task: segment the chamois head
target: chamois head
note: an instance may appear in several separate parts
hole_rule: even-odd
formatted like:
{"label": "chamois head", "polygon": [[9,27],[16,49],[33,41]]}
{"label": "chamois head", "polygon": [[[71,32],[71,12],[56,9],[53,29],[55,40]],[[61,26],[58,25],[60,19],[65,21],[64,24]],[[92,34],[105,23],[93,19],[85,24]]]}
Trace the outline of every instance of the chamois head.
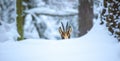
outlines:
{"label": "chamois head", "polygon": [[62,22],[61,23],[62,27],[59,27],[59,32],[61,36],[62,39],[69,39],[70,38],[70,34],[72,31],[72,29],[70,25],[69,26],[67,21],[66,29],[64,26]]}

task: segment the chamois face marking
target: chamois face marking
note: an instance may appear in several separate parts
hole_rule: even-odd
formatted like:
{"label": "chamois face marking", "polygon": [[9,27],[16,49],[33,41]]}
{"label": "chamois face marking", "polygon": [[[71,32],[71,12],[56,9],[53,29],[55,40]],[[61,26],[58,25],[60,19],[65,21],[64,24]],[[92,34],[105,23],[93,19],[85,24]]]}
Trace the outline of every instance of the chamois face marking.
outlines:
{"label": "chamois face marking", "polygon": [[61,36],[62,39],[69,39],[70,38],[70,34],[72,31],[72,30],[71,26],[68,26],[68,22],[67,21],[66,30],[65,29],[63,23],[61,21],[62,27],[59,27],[59,32]]}

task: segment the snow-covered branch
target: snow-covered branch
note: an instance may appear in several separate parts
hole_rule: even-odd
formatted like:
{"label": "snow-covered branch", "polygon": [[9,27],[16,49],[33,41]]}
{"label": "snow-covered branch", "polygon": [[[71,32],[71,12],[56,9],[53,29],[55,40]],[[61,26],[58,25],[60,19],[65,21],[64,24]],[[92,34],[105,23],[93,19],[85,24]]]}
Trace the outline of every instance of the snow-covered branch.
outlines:
{"label": "snow-covered branch", "polygon": [[52,16],[56,16],[63,17],[66,16],[64,17],[69,16],[73,16],[78,15],[78,11],[73,9],[69,9],[68,11],[68,9],[64,10],[58,10],[58,11],[48,8],[35,8],[28,10],[24,11],[25,13],[29,13],[34,14],[32,13],[39,15],[43,15]]}

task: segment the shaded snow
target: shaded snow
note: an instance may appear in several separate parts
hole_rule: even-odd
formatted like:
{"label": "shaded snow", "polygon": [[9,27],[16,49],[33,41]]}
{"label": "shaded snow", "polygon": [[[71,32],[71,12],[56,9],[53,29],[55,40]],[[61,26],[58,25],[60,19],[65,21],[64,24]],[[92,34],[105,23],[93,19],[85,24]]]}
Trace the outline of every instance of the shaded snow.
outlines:
{"label": "shaded snow", "polygon": [[117,41],[118,40],[109,35],[104,26],[99,25],[99,22],[97,21],[91,31],[87,32],[89,33],[84,36],[79,38],[68,39],[66,40],[52,40],[36,39],[29,39],[18,42],[17,41],[15,42],[8,41],[3,43],[0,43],[0,61],[120,61],[120,46]]}
{"label": "shaded snow", "polygon": [[0,25],[0,42],[4,42],[8,40],[13,40],[11,41],[18,39],[16,38],[20,35],[17,33],[16,26],[13,25],[17,24],[15,22],[10,24],[8,24],[4,22],[0,21],[2,25]]}

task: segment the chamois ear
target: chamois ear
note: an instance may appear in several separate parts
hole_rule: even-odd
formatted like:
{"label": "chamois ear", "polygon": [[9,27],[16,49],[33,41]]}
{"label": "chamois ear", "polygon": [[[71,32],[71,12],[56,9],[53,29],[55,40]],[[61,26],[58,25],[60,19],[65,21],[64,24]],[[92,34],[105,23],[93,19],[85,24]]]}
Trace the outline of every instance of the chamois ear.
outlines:
{"label": "chamois ear", "polygon": [[59,29],[59,33],[62,34],[62,30],[60,26]]}

